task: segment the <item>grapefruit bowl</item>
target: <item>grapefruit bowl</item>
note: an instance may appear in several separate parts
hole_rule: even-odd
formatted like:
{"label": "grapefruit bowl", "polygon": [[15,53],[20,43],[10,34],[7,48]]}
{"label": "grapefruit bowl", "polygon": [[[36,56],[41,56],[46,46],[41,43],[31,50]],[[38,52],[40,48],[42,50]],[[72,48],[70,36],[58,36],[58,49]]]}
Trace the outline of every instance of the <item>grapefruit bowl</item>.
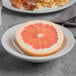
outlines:
{"label": "grapefruit bowl", "polygon": [[17,29],[17,28],[21,26],[23,24],[18,24],[20,25],[17,25],[7,30],[3,35],[1,40],[2,44],[2,45],[7,52],[16,57],[23,60],[35,63],[39,63],[46,62],[56,59],[66,54],[71,51],[72,51],[73,45],[74,47],[75,41],[73,35],[69,30],[61,26],[59,27],[61,28],[63,32],[65,37],[65,41],[60,50],[56,53],[55,54],[46,56],[40,57],[29,56],[29,55],[23,53],[21,49],[17,46],[16,45],[14,40],[14,36]]}

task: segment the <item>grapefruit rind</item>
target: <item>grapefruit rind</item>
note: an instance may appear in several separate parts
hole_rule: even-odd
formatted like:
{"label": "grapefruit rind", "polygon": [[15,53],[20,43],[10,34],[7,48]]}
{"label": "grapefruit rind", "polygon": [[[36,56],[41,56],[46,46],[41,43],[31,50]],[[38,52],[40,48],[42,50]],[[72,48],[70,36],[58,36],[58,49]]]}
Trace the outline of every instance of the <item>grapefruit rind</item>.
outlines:
{"label": "grapefruit rind", "polygon": [[[30,21],[23,24],[21,24],[21,25],[17,30],[15,36],[15,40],[18,45],[23,51],[29,55],[34,56],[46,56],[51,55],[57,52],[57,50],[58,52],[61,47],[63,43],[64,39],[64,35],[62,30],[59,26],[59,25],[48,21],[42,20],[33,20],[35,21]],[[22,31],[23,29],[24,31],[24,27],[31,25],[29,24],[34,24],[35,23],[40,23],[47,24],[51,24],[56,30],[58,34],[58,39],[57,43],[52,46],[53,47],[42,49],[36,49],[32,47],[33,46],[26,44],[28,43],[24,43],[20,34]]]}

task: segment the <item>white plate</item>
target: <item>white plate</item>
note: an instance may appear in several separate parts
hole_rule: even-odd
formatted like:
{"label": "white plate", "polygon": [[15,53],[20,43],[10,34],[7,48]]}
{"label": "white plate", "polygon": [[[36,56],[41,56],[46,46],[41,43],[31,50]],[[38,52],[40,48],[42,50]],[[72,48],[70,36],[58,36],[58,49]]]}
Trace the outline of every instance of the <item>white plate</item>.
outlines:
{"label": "white plate", "polygon": [[26,13],[28,13],[39,14],[44,13],[55,12],[66,8],[70,6],[74,3],[75,3],[76,0],[69,0],[69,3],[67,5],[60,7],[49,8],[39,9],[40,10],[36,9],[34,11],[30,11],[23,9],[19,9],[12,7],[10,0],[3,0],[3,6],[8,9],[19,12]]}
{"label": "white plate", "polygon": [[16,57],[27,61],[34,62],[39,62],[37,63],[42,62],[46,62],[51,60],[56,59],[66,54],[73,48],[75,41],[72,33],[67,29],[61,26],[62,29],[66,38],[66,42],[67,41],[65,45],[62,46],[61,50],[56,53],[52,55],[41,57],[36,57],[28,56],[28,55],[23,53],[15,43],[14,41],[14,37],[16,30],[21,24],[16,26],[15,26],[9,29],[3,34],[2,38],[1,42],[2,40],[2,44],[6,51],[13,55],[13,56],[17,56]]}

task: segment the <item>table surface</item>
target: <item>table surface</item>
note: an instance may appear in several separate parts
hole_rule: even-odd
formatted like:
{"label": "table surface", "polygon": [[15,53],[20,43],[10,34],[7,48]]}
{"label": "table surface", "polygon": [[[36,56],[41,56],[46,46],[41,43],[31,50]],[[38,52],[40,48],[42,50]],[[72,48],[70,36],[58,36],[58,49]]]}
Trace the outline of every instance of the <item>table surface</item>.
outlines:
{"label": "table surface", "polygon": [[[51,61],[46,63],[37,64],[33,63],[31,63],[18,59],[12,56],[5,51],[1,44],[1,41],[0,44],[0,76],[76,76],[76,43],[73,49],[66,55],[56,60]],[[47,14],[39,15],[35,15],[23,14],[7,10],[8,9],[3,8],[2,13],[2,25],[0,27],[0,40],[2,35],[8,28],[9,28],[16,25],[17,24],[25,22],[31,20],[38,19],[42,19],[49,20],[54,19],[54,15],[55,17],[60,15],[60,12],[59,14],[55,13],[58,15],[52,14]],[[75,27],[74,30],[76,30]]]}

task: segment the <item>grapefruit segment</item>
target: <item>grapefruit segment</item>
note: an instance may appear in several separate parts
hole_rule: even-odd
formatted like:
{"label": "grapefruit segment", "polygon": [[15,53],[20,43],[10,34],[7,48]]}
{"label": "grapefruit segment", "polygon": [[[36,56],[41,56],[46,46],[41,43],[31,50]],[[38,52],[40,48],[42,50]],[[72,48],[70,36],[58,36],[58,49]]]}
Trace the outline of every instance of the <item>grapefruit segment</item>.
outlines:
{"label": "grapefruit segment", "polygon": [[[42,23],[37,23],[33,25],[30,25],[24,28],[24,30],[21,33],[22,38],[25,43],[29,44],[29,45],[31,45],[32,47],[34,47],[35,49],[40,49],[40,48],[47,48],[47,47],[51,47],[53,44],[55,44],[58,39],[57,39],[57,33],[55,29],[53,26],[51,26],[49,24],[46,24],[46,25],[42,25]],[[41,42],[40,39],[43,39],[45,41],[45,44],[48,44],[45,46],[44,47],[40,46],[40,42],[42,45],[43,41]],[[46,29],[43,29],[44,28],[44,26],[46,26]],[[30,40],[33,40],[30,42]],[[31,44],[33,42],[34,44]],[[28,33],[27,31],[29,31]],[[28,30],[26,31],[26,30]],[[51,33],[53,33],[51,34]],[[36,43],[38,43],[36,44]],[[43,33],[44,32],[44,33]],[[52,39],[53,38],[53,39]],[[36,48],[35,48],[36,47]]]}
{"label": "grapefruit segment", "polygon": [[34,20],[36,21],[31,21],[23,24],[17,29],[15,37],[17,43],[22,50],[29,55],[36,56],[46,56],[54,53],[57,52],[60,47],[61,47],[64,40],[64,36],[62,31],[60,27],[58,25],[48,21],[40,20]]}

